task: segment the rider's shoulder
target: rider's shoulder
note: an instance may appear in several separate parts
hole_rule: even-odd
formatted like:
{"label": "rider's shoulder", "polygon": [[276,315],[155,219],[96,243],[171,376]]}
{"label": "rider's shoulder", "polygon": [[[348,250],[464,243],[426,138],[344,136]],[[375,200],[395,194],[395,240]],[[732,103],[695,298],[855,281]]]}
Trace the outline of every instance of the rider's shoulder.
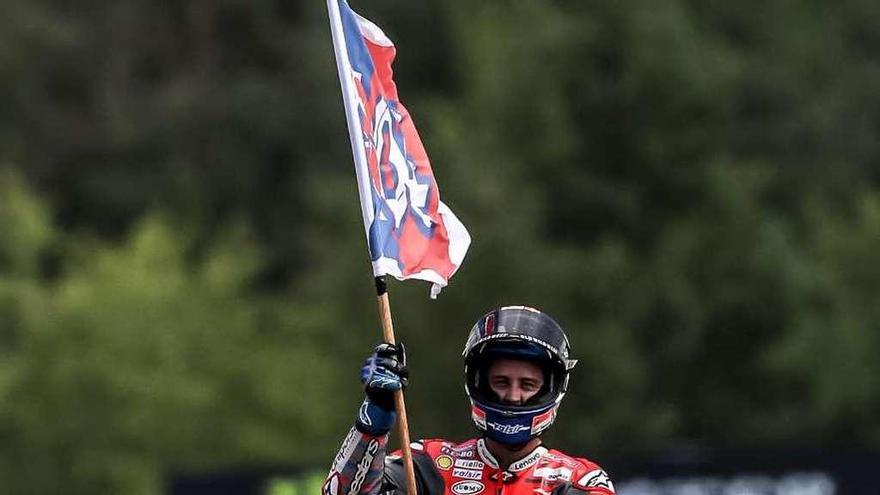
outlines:
{"label": "rider's shoulder", "polygon": [[562,465],[573,468],[592,470],[601,467],[595,462],[583,457],[577,457],[555,449],[548,449],[544,456],[545,461],[555,461]]}
{"label": "rider's shoulder", "polygon": [[586,458],[572,456],[557,450],[549,450],[545,456],[555,460],[562,465],[566,465],[572,470],[571,481],[574,487],[593,493],[593,491],[604,493],[614,493],[613,485],[604,469],[594,461]]}

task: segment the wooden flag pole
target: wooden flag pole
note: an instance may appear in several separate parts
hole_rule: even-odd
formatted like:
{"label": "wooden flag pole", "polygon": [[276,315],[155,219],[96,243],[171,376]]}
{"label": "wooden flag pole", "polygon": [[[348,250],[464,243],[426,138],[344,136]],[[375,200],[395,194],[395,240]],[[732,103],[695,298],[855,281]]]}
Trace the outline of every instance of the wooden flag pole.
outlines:
{"label": "wooden flag pole", "polygon": [[[388,95],[380,86],[389,84],[393,87],[390,68],[393,57],[381,60],[387,70],[377,72],[388,75],[388,81],[380,79],[369,83],[373,91],[362,99],[356,84],[356,78],[371,77],[354,70],[349,55],[349,48],[356,53],[357,61],[363,57],[370,58],[369,66],[375,68],[372,55],[366,47],[364,39],[365,33],[371,41],[385,47],[394,47],[391,42],[378,27],[353,13],[344,0],[326,0],[335,56],[358,184],[360,204],[369,246],[372,246],[370,235],[377,209],[373,203],[373,186],[364,139],[371,139],[371,153],[375,153],[375,143],[379,138],[374,136],[369,123],[363,128],[361,104],[368,107],[379,98],[397,105],[406,114],[405,108],[397,102],[393,91]],[[441,263],[444,267],[450,262],[455,269],[461,263],[470,241],[468,233],[455,216],[440,200],[431,176],[432,187],[437,215],[431,214],[432,222],[445,225],[449,238],[448,246],[442,246],[447,252],[448,259]],[[399,390],[394,393],[395,406],[398,414],[398,427],[404,466],[406,475],[407,495],[418,495],[409,435],[409,431],[403,391]],[[430,167],[417,133],[410,120],[406,117],[401,124],[392,123],[392,127],[406,136],[406,145],[400,150],[407,156],[406,165],[412,172],[424,168],[430,175]],[[385,342],[395,344],[395,339],[385,276],[376,276],[375,280],[377,292],[379,314]],[[429,266],[424,270],[433,274],[427,278],[421,272],[407,276],[433,282],[432,298],[452,273],[444,269],[442,275]],[[414,155],[419,156],[418,163],[411,163],[407,149],[412,138]],[[346,25],[358,32],[351,32],[353,47],[347,46]],[[342,21],[341,7],[345,7],[346,23]]]}
{"label": "wooden flag pole", "polygon": [[[410,442],[408,423],[405,405],[403,390],[399,390],[394,393],[395,404],[398,415],[398,430],[405,469],[408,495],[418,495],[414,472]],[[395,344],[395,338],[386,281],[384,276],[375,277],[379,313],[385,342]]]}

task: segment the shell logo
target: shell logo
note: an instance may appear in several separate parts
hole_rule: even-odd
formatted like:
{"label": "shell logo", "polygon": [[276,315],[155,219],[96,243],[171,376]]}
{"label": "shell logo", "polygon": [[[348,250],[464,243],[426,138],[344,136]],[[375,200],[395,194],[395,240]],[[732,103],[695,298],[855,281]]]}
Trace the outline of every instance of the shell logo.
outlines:
{"label": "shell logo", "polygon": [[437,457],[435,461],[437,467],[443,470],[449,470],[453,464],[453,460],[450,456],[446,455],[442,455]]}

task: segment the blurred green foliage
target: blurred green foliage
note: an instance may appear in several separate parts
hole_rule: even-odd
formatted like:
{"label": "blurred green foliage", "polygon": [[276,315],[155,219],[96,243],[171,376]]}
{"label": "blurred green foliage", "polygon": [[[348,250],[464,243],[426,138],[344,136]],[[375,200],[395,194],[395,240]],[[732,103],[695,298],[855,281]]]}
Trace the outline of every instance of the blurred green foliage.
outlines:
{"label": "blurred green foliage", "polygon": [[[46,212],[15,176],[8,173],[0,189],[4,210],[13,214],[2,243],[4,253],[20,254],[0,285],[4,363],[2,367],[2,426],[5,436],[0,469],[13,486],[26,486],[35,493],[63,493],[80,486],[84,492],[117,492],[124,486],[135,492],[159,492],[164,468],[175,466],[195,468],[262,458],[315,463],[323,459],[300,448],[299,442],[329,442],[336,437],[325,422],[339,403],[331,389],[303,375],[304,369],[328,380],[336,375],[309,317],[311,311],[276,297],[250,297],[245,287],[259,263],[259,252],[243,227],[234,228],[217,240],[199,263],[186,262],[187,239],[162,216],[147,216],[134,226],[126,242],[112,246],[95,239],[65,239],[48,224]],[[51,280],[40,279],[27,269],[51,242],[55,242],[64,266]]]}
{"label": "blurred green foliage", "polygon": [[[569,328],[579,365],[559,420],[547,439],[560,448],[599,459],[672,446],[821,445],[880,446],[880,100],[880,4],[863,0],[778,2],[669,1],[487,2],[358,0],[353,6],[383,27],[399,46],[396,81],[426,143],[444,198],[469,228],[475,240],[463,268],[435,303],[421,284],[392,284],[391,297],[397,331],[412,356],[412,384],[408,394],[413,436],[471,436],[458,353],[472,321],[495,304],[522,303],[544,308]],[[192,0],[162,4],[137,0],[66,2],[0,2],[0,206],[0,474],[6,491],[17,493],[161,493],[167,473],[255,465],[328,466],[361,398],[356,377],[362,357],[380,337],[350,155],[323,2]]]}
{"label": "blurred green foliage", "polygon": [[271,478],[264,487],[266,495],[307,495],[319,493],[326,477],[325,471],[316,471],[299,477],[289,478],[280,477],[278,478]]}

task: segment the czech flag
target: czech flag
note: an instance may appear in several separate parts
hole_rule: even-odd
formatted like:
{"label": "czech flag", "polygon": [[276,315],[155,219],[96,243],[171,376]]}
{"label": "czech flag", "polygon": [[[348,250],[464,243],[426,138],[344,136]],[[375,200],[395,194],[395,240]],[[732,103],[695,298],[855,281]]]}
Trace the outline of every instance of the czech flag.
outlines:
{"label": "czech flag", "polygon": [[399,100],[391,68],[396,52],[395,46],[379,27],[354,12],[345,0],[327,0],[334,48],[358,182],[359,194],[374,276],[391,275],[400,280],[417,279],[432,282],[431,296],[435,297],[462,263],[471,240],[465,227],[439,198],[439,191],[425,150],[409,113]]}

